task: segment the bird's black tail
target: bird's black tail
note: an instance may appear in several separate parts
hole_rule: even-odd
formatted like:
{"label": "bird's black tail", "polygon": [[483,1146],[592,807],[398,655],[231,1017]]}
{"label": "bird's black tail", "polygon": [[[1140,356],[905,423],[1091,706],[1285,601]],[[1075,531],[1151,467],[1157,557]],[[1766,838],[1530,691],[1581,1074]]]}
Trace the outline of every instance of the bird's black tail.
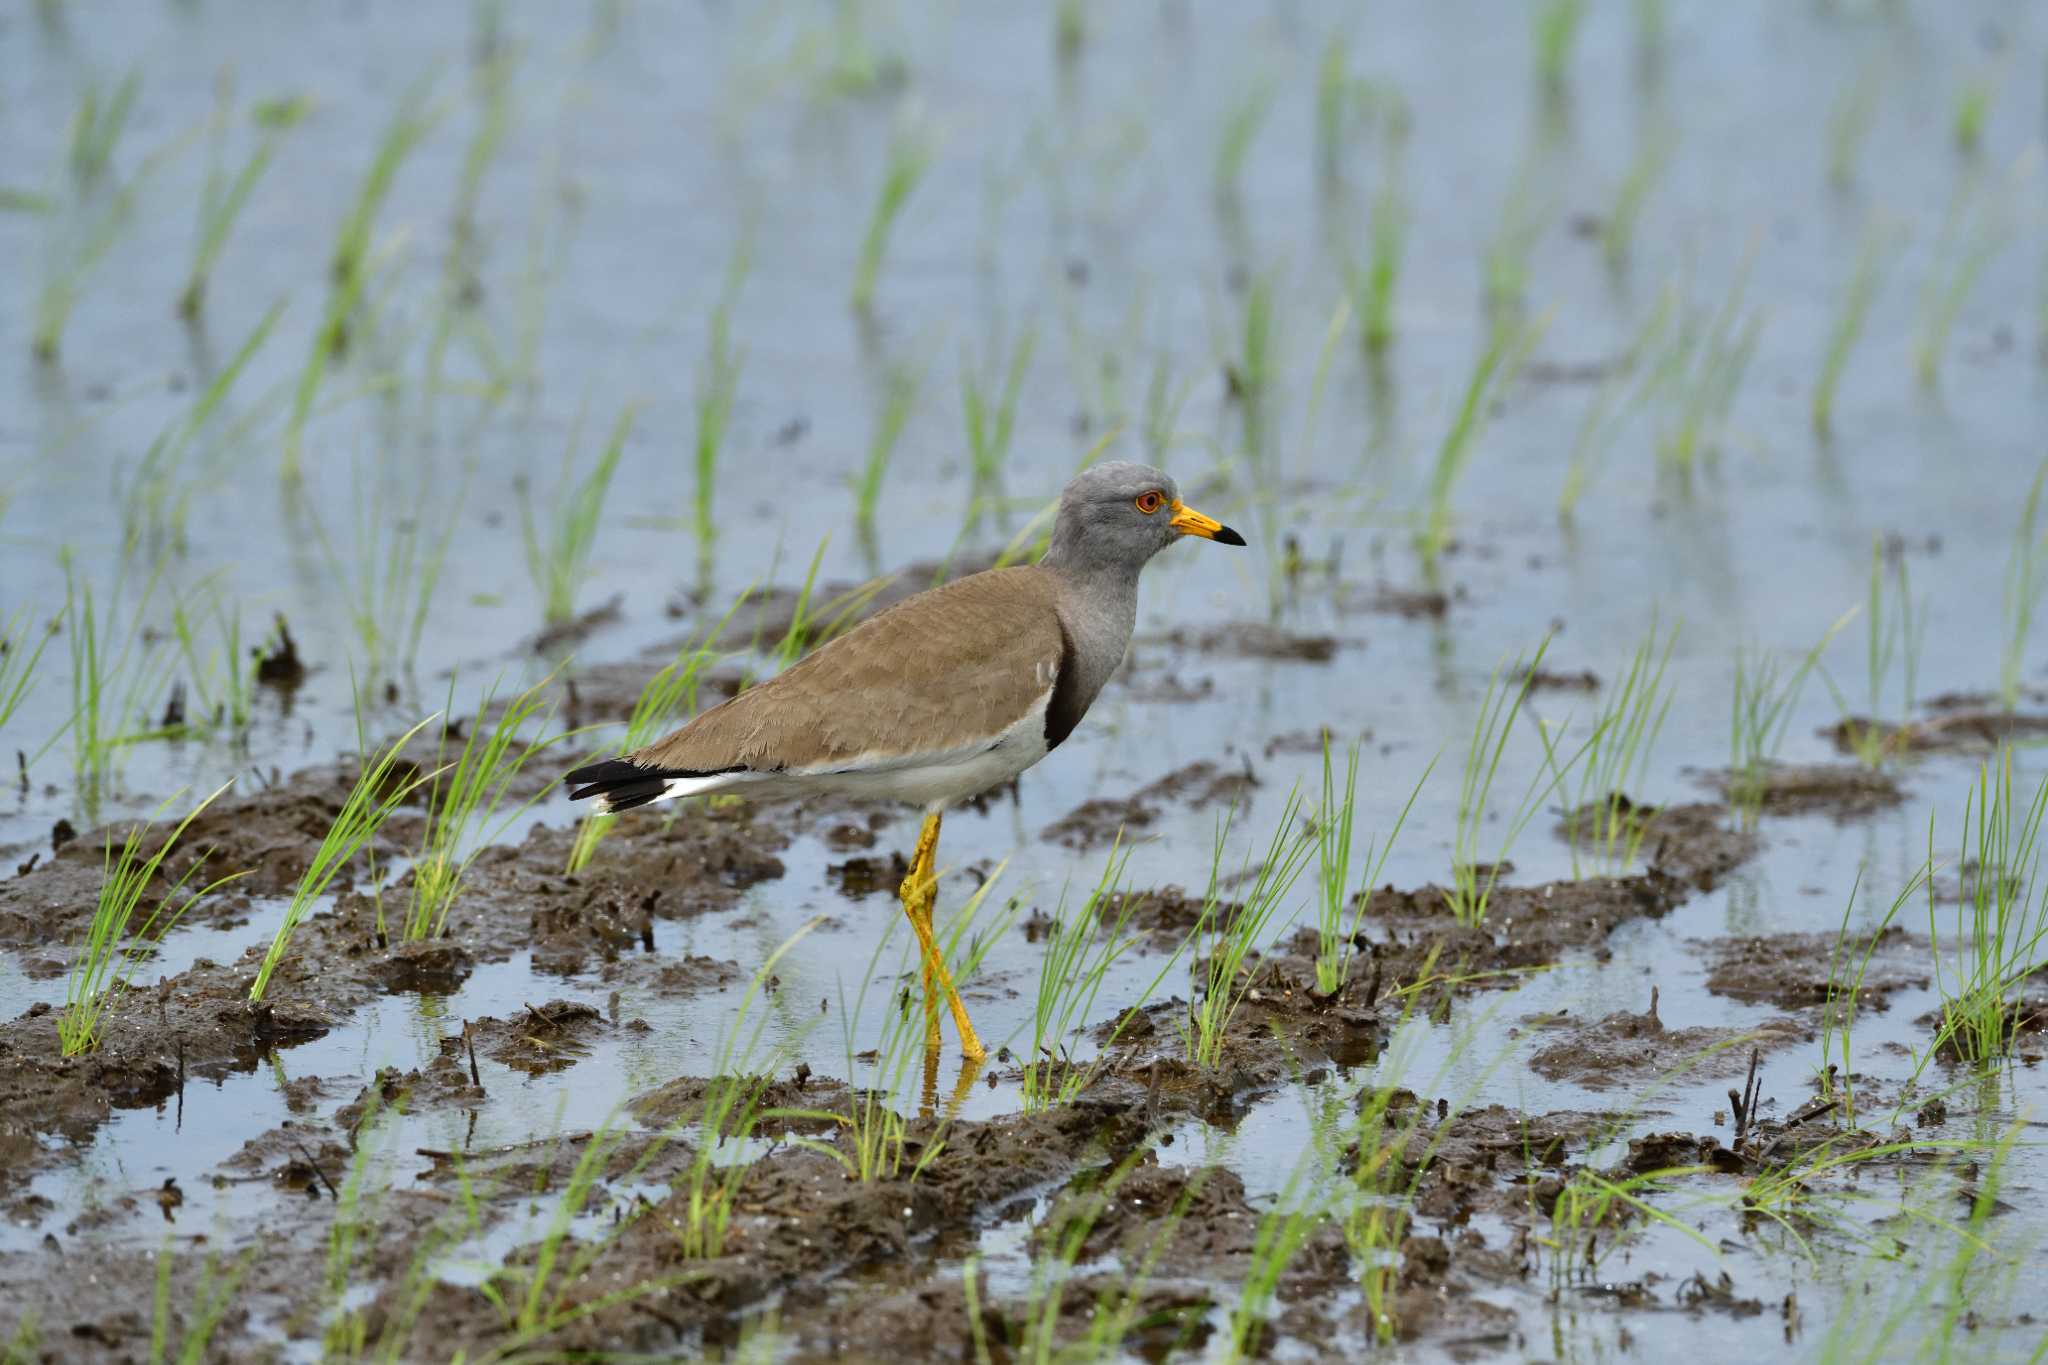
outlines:
{"label": "bird's black tail", "polygon": [[644,767],[621,757],[585,765],[564,774],[563,781],[571,786],[570,799],[580,800],[595,796],[606,811],[614,813],[651,803],[664,795],[670,779],[688,775],[681,772]]}

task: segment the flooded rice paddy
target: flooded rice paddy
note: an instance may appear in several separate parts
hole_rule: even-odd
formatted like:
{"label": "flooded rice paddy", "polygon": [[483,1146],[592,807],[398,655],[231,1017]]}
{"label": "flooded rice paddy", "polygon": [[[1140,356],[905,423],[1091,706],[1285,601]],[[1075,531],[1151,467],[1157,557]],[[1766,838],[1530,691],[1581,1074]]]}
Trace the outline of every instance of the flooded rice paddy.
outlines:
{"label": "flooded rice paddy", "polygon": [[[1063,5],[260,5],[162,2],[112,8],[38,2],[0,17],[0,757],[0,1339],[9,1360],[444,1358],[1425,1359],[2040,1359],[2048,1182],[2037,848],[2048,651],[2031,620],[2048,577],[2044,13],[2014,4]],[[912,590],[1036,550],[1057,488],[1099,456],[1156,462],[1251,548],[1176,547],[1148,571],[1128,662],[1055,755],[946,821],[938,913],[990,1062],[922,1052],[914,948],[894,896],[918,817],[891,807],[693,803],[625,816],[592,848],[554,777],[619,746],[661,668],[679,720]],[[503,733],[479,801],[454,813],[437,770]],[[131,919],[93,950],[95,922],[140,869]]]}

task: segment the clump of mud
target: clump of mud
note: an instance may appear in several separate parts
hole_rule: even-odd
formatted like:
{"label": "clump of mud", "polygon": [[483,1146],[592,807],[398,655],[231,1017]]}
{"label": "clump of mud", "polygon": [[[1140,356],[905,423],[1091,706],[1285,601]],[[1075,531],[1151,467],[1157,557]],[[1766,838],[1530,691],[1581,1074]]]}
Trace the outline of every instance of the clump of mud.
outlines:
{"label": "clump of mud", "polygon": [[1259,784],[1247,761],[1242,768],[1226,767],[1205,758],[1189,764],[1123,798],[1092,798],[1042,830],[1040,838],[1081,852],[1109,845],[1121,836],[1127,838],[1155,822],[1169,803],[1196,811],[1217,806],[1242,808]]}
{"label": "clump of mud", "polygon": [[[1896,780],[1883,770],[1856,764],[1803,764],[1771,763],[1764,770],[1759,808],[1762,814],[1777,816],[1825,814],[1839,821],[1859,818],[1901,804],[1905,797]],[[1725,771],[1708,775],[1706,782],[1728,800],[1734,785],[1733,775]]]}
{"label": "clump of mud", "polygon": [[1791,933],[1716,940],[1706,945],[1713,955],[1707,978],[1707,988],[1717,995],[1793,1009],[1822,1005],[1853,990],[1859,1007],[1883,1008],[1898,990],[1925,989],[1930,981],[1931,948],[1926,938],[1890,924],[1873,936],[1843,936],[1815,933]]}

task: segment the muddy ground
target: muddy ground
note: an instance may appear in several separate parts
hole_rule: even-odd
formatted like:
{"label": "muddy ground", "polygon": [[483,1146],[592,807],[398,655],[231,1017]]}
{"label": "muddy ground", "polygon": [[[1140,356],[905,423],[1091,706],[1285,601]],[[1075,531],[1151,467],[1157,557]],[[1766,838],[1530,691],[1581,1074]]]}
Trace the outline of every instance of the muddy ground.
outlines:
{"label": "muddy ground", "polygon": [[[2048,1004],[2031,956],[2011,966],[2005,1055],[1967,1061],[1947,1028],[1977,902],[2048,886],[1962,845],[1982,763],[2011,752],[2022,807],[2041,779],[2040,433],[2048,427],[2038,241],[2044,12],[1989,0],[1931,4],[1406,6],[414,5],[38,4],[1,15],[0,431],[0,1360],[955,1359],[1443,1359],[2033,1359],[2045,1332],[2030,1291],[2048,1227]],[[693,704],[716,703],[857,619],[945,578],[1037,554],[1054,494],[1083,462],[1158,463],[1247,546],[1177,545],[1146,569],[1129,658],[1067,742],[1016,782],[947,813],[938,912],[989,1060],[919,1050],[918,969],[897,902],[918,813],[848,804],[667,806],[618,822],[580,873],[558,772],[613,749],[654,671],[705,650]],[[311,908],[259,1005],[249,990],[285,905],[370,747],[445,709],[458,745],[538,683],[545,711],[441,934],[403,938],[427,811],[409,800]],[[238,874],[139,953],[95,1049],[60,1057],[66,991],[116,842],[234,780],[166,858],[164,884]],[[1207,1060],[1188,1039],[1271,844],[1315,832],[1324,777],[1358,754],[1351,863],[1326,897],[1315,857],[1220,989],[1237,1002]],[[1638,753],[1557,774],[1643,659],[1666,658]],[[1102,969],[1036,1049],[1049,952],[1081,940]],[[87,602],[110,674],[99,772],[78,710]],[[247,184],[196,310],[180,308],[208,212]],[[1757,792],[1734,782],[1747,694],[1765,740]],[[1588,802],[1636,822],[1628,856],[1588,843]],[[431,723],[401,756],[400,782],[445,759]],[[1527,702],[1488,749],[1489,701],[1527,682]],[[1462,871],[1490,888],[1482,923],[1452,913]],[[735,1103],[755,1117],[745,1142],[706,1134]],[[247,679],[247,723],[226,720],[225,678]]]}

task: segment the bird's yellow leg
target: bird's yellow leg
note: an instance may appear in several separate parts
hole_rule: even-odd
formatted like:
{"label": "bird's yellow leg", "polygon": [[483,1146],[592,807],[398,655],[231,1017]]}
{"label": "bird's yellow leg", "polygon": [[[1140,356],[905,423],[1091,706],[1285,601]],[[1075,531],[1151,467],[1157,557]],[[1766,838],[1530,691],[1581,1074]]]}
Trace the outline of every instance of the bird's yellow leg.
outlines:
{"label": "bird's yellow leg", "polygon": [[937,1050],[942,1042],[937,1010],[939,996],[942,992],[961,1037],[963,1057],[978,1061],[986,1055],[940,954],[933,928],[932,914],[936,896],[935,860],[940,827],[940,812],[932,811],[924,821],[910,867],[899,891],[906,915],[919,940],[923,961],[928,1050]]}

